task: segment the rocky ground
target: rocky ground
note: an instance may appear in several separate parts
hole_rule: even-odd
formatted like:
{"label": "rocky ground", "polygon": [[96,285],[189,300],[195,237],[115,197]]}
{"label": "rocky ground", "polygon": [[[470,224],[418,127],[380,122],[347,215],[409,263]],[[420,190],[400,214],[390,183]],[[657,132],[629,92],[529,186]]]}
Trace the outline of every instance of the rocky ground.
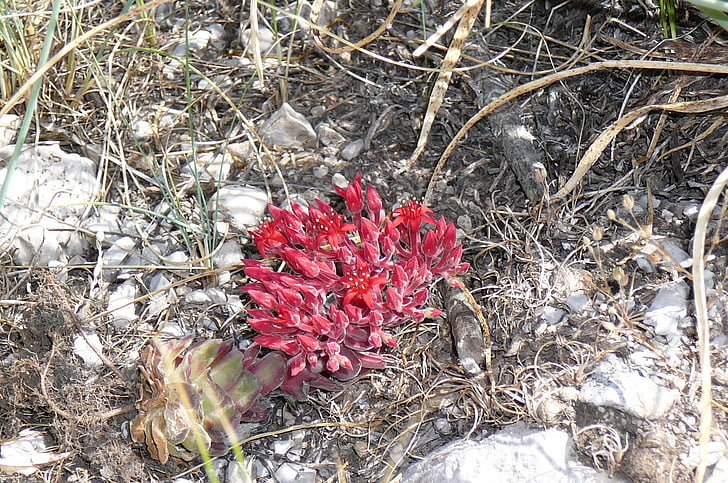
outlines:
{"label": "rocky ground", "polygon": [[[705,259],[712,384],[713,421],[706,455],[708,481],[726,481],[728,383],[723,198],[710,216],[704,254],[691,252],[696,223],[707,192],[726,164],[725,71],[716,70],[725,59],[726,35],[692,9],[678,10],[678,39],[665,40],[656,10],[637,3],[512,3],[493,5],[489,29],[478,16],[421,158],[407,167],[451,32],[419,59],[411,53],[460,7],[449,2],[404,3],[389,27],[361,50],[332,54],[314,44],[308,27],[289,13],[309,14],[305,2],[259,6],[258,44],[264,55],[255,61],[249,4],[175,2],[158,5],[150,17],[136,17],[79,47],[73,63],[59,63],[47,74],[26,152],[20,157],[0,220],[3,254],[0,288],[0,466],[7,481],[202,481],[207,477],[198,463],[158,462],[128,434],[140,390],[139,352],[155,336],[250,339],[240,259],[256,256],[247,230],[261,222],[268,202],[280,206],[319,198],[342,205],[331,186],[352,180],[357,172],[380,191],[388,211],[409,198],[426,196],[434,211],[455,222],[471,268],[464,280],[488,322],[491,373],[466,361],[487,343],[484,334],[469,352],[457,317],[465,316],[465,333],[481,330],[471,310],[456,314],[448,286],[437,285],[432,303],[446,314],[397,328],[399,347],[388,352],[388,368],[359,376],[339,392],[315,391],[307,403],[295,403],[276,396],[268,419],[239,428],[253,481],[445,481],[449,470],[468,482],[490,473],[494,481],[692,481],[699,462],[701,371],[692,269],[695,256]],[[392,5],[375,1],[325,2],[320,22],[353,43],[368,36],[387,16]],[[437,172],[439,158],[460,128],[495,97],[537,79],[600,61],[693,62],[693,67],[610,65],[520,91],[494,115],[474,125]],[[4,179],[24,108],[19,104],[0,123]],[[234,457],[212,461],[221,481],[245,481]],[[562,187],[600,141],[601,154],[568,193]],[[103,2],[83,7],[93,26],[120,14]],[[543,166],[530,181],[512,163],[525,153]],[[695,100],[698,107],[648,107]],[[627,119],[609,140],[597,137]],[[508,144],[508,132],[518,132],[518,144]]]}

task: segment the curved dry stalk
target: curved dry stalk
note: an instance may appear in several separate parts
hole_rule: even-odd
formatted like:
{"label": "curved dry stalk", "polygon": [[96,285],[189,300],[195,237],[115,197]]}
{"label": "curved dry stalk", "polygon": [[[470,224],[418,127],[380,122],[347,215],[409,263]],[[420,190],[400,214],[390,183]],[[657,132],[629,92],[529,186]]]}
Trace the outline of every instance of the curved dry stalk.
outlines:
{"label": "curved dry stalk", "polygon": [[437,178],[447,160],[459,142],[476,123],[518,97],[522,95],[547,86],[564,79],[581,75],[598,70],[619,69],[629,68],[634,69],[665,70],[672,70],[692,72],[728,74],[728,66],[688,62],[647,61],[637,60],[612,60],[592,63],[586,66],[554,73],[531,81],[507,92],[484,107],[469,120],[456,134],[450,142],[441,156],[434,170],[426,192],[425,198],[430,199],[432,195]]}
{"label": "curved dry stalk", "polygon": [[[453,74],[453,70],[461,55],[463,46],[473,27],[475,21],[485,0],[467,0],[454,16],[460,18],[456,31],[445,56],[435,85],[432,91],[415,150],[405,164],[405,169],[409,169],[424,151],[435,117],[441,106]],[[424,47],[422,53],[427,47],[427,42],[420,48]],[[438,32],[432,36],[437,36]]]}
{"label": "curved dry stalk", "polygon": [[264,84],[264,69],[261,50],[260,36],[259,33],[260,32],[258,18],[258,4],[257,0],[251,0],[250,5],[250,13],[249,17],[250,25],[250,35],[253,57],[257,72],[258,77],[262,85]]}
{"label": "curved dry stalk", "polygon": [[718,201],[720,196],[728,182],[728,167],[726,167],[716,179],[707,194],[700,209],[696,225],[692,251],[693,263],[693,278],[695,313],[697,326],[699,355],[701,366],[701,386],[699,440],[699,462],[696,470],[695,479],[697,483],[703,482],[707,465],[707,445],[709,441],[712,423],[711,398],[710,330],[707,311],[707,299],[704,272],[704,255],[707,226],[714,208]]}
{"label": "curved dry stalk", "polygon": [[603,151],[620,132],[641,117],[653,110],[659,110],[686,113],[699,113],[728,107],[728,95],[703,100],[662,104],[647,105],[630,112],[618,119],[600,134],[590,146],[579,162],[573,174],[562,188],[554,195],[553,200],[563,200],[580,182],[597,160]]}
{"label": "curved dry stalk", "polygon": [[[386,20],[373,32],[363,39],[351,45],[346,45],[337,48],[333,48],[325,46],[321,37],[322,31],[328,34],[328,30],[321,28],[312,28],[313,38],[317,46],[328,53],[334,54],[338,54],[360,49],[377,38],[384,32],[393,21],[395,16],[399,13],[403,0],[396,0]],[[311,11],[310,19],[312,26],[317,26],[321,9],[325,0],[315,0],[312,6]]]}

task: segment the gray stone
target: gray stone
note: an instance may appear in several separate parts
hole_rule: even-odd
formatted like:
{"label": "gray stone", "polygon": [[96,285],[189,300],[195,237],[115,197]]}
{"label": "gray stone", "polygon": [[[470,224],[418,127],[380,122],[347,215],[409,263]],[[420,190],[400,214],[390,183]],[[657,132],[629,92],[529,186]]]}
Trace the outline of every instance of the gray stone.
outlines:
{"label": "gray stone", "polygon": [[295,149],[300,149],[314,145],[316,141],[317,137],[316,133],[308,120],[301,114],[295,111],[288,103],[284,103],[279,110],[272,114],[260,130],[259,133],[264,143],[272,147]]}
{"label": "gray stone", "polygon": [[214,255],[213,260],[214,266],[217,268],[224,268],[239,265],[244,257],[240,246],[238,242],[234,240],[227,240],[222,246],[218,252]]}
{"label": "gray stone", "polygon": [[137,318],[135,305],[132,301],[137,297],[137,286],[133,280],[128,280],[120,285],[109,295],[109,299],[107,304],[107,308],[111,313],[114,326],[118,328],[122,328],[126,327]]}
{"label": "gray stone", "polygon": [[227,465],[225,483],[250,483],[253,481],[249,467],[249,463],[237,461],[230,461]]}
{"label": "gray stone", "polygon": [[[63,262],[74,255],[82,255],[89,245],[89,240],[83,232],[73,230],[81,225],[81,219],[88,208],[88,203],[93,201],[98,189],[96,176],[97,166],[91,159],[76,154],[64,152],[56,142],[23,148],[13,172],[4,204],[0,224],[0,250],[12,253],[16,264],[21,265],[47,266],[53,259]],[[10,159],[15,148],[14,144],[0,148],[0,159]],[[8,175],[6,165],[0,169],[0,180],[5,180]]]}
{"label": "gray stone", "polygon": [[268,196],[266,192],[255,187],[234,185],[221,187],[210,199],[208,205],[213,213],[217,211],[219,216],[221,215],[234,226],[242,229],[254,226],[258,224],[264,215],[268,202]]}
{"label": "gray stone", "polygon": [[[259,51],[262,55],[266,55],[273,47],[277,41],[275,33],[266,27],[260,26],[258,27],[257,46]],[[252,36],[252,30],[249,28],[244,30],[241,36],[241,43],[249,55],[253,55],[255,47]]]}
{"label": "gray stone", "polygon": [[529,429],[525,424],[516,423],[483,440],[460,440],[436,450],[421,461],[409,467],[404,474],[401,483],[480,483],[484,482],[519,483],[527,481],[555,483],[583,483],[620,482],[625,480],[617,478],[609,478],[607,474],[583,465],[578,462],[572,449],[570,437],[567,433],[554,429],[545,430]]}
{"label": "gray stone", "polygon": [[645,322],[653,327],[656,334],[660,335],[676,337],[681,335],[677,325],[687,314],[687,301],[689,290],[688,286],[684,281],[680,281],[667,285],[659,290],[649,309],[645,314]]}
{"label": "gray stone", "polygon": [[360,139],[349,142],[342,148],[340,155],[344,160],[349,161],[358,156],[364,148],[365,142],[363,139]]}
{"label": "gray stone", "polygon": [[234,161],[233,156],[228,153],[220,153],[206,152],[200,154],[194,159],[182,167],[181,174],[192,177],[204,182],[219,182],[227,179]]}
{"label": "gray stone", "polygon": [[605,406],[619,409],[638,417],[648,419],[656,419],[664,417],[679,397],[679,391],[662,386],[630,370],[626,363],[611,353],[594,371],[580,388],[579,401],[597,406]]}
{"label": "gray stone", "polygon": [[585,309],[589,303],[589,299],[583,292],[579,291],[574,293],[570,295],[566,298],[565,302],[569,307],[573,313],[578,313]]}
{"label": "gray stone", "polygon": [[323,122],[316,125],[316,131],[318,135],[319,141],[325,146],[327,146],[339,148],[346,142],[346,138],[330,126],[328,123]]}
{"label": "gray stone", "polygon": [[278,469],[275,474],[276,479],[281,483],[315,483],[316,479],[316,471],[314,470],[295,463],[291,463],[287,462],[282,464]]}
{"label": "gray stone", "polygon": [[1,116],[0,117],[0,148],[1,148],[10,143],[15,136],[21,124],[19,116],[12,114],[6,114]]}

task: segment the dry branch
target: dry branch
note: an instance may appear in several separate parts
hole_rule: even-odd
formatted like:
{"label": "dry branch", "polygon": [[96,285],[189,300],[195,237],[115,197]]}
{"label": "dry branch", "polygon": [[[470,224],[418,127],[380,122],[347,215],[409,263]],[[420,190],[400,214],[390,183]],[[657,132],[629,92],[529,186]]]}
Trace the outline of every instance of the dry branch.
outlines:
{"label": "dry branch", "polygon": [[592,63],[586,66],[555,73],[529,82],[507,92],[485,106],[468,121],[458,132],[450,142],[441,156],[436,166],[426,192],[425,199],[431,198],[437,178],[447,160],[457,145],[474,125],[485,117],[492,114],[498,109],[522,95],[547,86],[564,79],[581,75],[598,70],[624,69],[674,70],[679,71],[718,74],[728,74],[728,66],[687,62],[673,62],[630,60],[612,60]]}

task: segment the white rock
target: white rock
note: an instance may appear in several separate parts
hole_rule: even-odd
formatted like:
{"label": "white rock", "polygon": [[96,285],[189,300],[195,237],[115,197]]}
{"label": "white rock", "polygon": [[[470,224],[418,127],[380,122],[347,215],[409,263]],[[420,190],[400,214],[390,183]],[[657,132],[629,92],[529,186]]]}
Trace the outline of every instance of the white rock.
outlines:
{"label": "white rock", "polygon": [[677,241],[669,239],[667,239],[660,244],[662,248],[672,260],[671,259],[670,263],[675,262],[681,266],[685,268],[692,266],[692,257],[684,250],[679,246]]}
{"label": "white rock", "polygon": [[218,252],[213,256],[213,263],[216,268],[222,268],[240,265],[241,261],[244,257],[240,246],[238,242],[234,240],[227,240],[222,246]]}
{"label": "white rock", "polygon": [[560,322],[565,314],[564,310],[549,306],[543,306],[535,309],[535,315],[539,316],[547,325],[554,325]]}
{"label": "white rock", "polygon": [[649,379],[631,371],[625,363],[615,355],[610,354],[595,370],[581,386],[579,394],[579,401],[597,406],[604,406],[616,408],[645,419],[659,419],[667,413],[679,397],[679,391],[661,386]]}
{"label": "white rock", "polygon": [[[114,281],[117,277],[120,271],[118,267],[127,264],[132,264],[136,261],[129,255],[136,247],[136,242],[132,237],[125,236],[115,241],[110,247],[103,251],[102,256],[102,263],[104,267],[103,274],[103,279],[108,282]],[[107,269],[106,267],[113,267]]]}
{"label": "white rock", "polygon": [[224,42],[225,33],[225,29],[223,25],[219,24],[210,24],[205,27],[208,32],[209,32],[210,36],[210,41],[215,44],[219,44],[220,42]]}
{"label": "white rock", "polygon": [[345,145],[341,150],[340,155],[344,160],[349,161],[356,157],[360,154],[364,147],[365,143],[363,139],[359,139],[350,142]]}
{"label": "white rock", "polygon": [[255,478],[265,478],[271,475],[268,470],[267,466],[261,462],[261,459],[256,457],[253,462],[252,469],[252,473]]}
{"label": "white rock", "polygon": [[45,443],[43,433],[30,429],[23,429],[17,437],[5,440],[0,446],[0,469],[7,473],[16,473],[28,476],[33,474],[40,469],[39,466],[55,463],[69,456],[69,452],[59,453],[55,453],[48,450]]}
{"label": "white rock", "polygon": [[[262,55],[266,55],[272,48],[275,45],[276,39],[275,33],[266,27],[259,26],[258,31],[258,49]],[[252,30],[249,28],[244,30],[241,36],[241,43],[249,55],[253,55],[253,47],[254,49],[253,40],[251,34]]]}
{"label": "white rock", "polygon": [[218,288],[214,287],[210,287],[205,291],[212,303],[219,304],[227,304],[227,296],[224,291]]}
{"label": "white rock", "polygon": [[345,176],[343,174],[336,172],[332,177],[332,184],[335,186],[339,186],[337,187],[345,189],[347,188],[349,183]]}
{"label": "white rock", "polygon": [[94,207],[94,213],[81,223],[85,229],[95,233],[100,232],[104,232],[104,239],[108,241],[116,241],[120,236],[116,234],[120,232],[119,219],[121,208],[117,206],[105,205]]}
{"label": "white rock", "polygon": [[185,330],[179,323],[175,322],[168,322],[161,328],[160,333],[168,335],[172,337],[181,338],[188,335],[188,331]]}
{"label": "white rock", "polygon": [[[680,247],[678,241],[670,238],[659,238],[654,241],[645,245],[636,257],[640,268],[649,273],[659,268],[664,270],[673,271],[681,267],[688,268],[692,266],[692,259],[690,255]],[[652,255],[656,256],[657,263],[653,264],[649,257]],[[650,264],[652,270],[644,265]]]}
{"label": "white rock", "polygon": [[687,217],[692,221],[696,221],[699,213],[700,207],[700,205],[692,203],[687,205],[686,205],[683,210],[683,214]]}
{"label": "white rock", "polygon": [[167,256],[166,258],[168,261],[177,265],[181,265],[189,260],[187,253],[183,251],[175,251]]}
{"label": "white rock", "polygon": [[645,314],[645,322],[653,327],[656,334],[660,335],[677,337],[681,335],[677,325],[687,314],[687,301],[689,290],[688,284],[683,281],[679,281],[667,285],[659,290],[649,309]]}
{"label": "white rock", "polygon": [[132,122],[132,131],[134,136],[137,140],[145,142],[151,140],[154,133],[152,127],[151,123],[145,120],[139,119]]}
{"label": "white rock", "polygon": [[320,179],[325,177],[328,173],[328,169],[325,165],[320,165],[313,168],[313,174],[315,177]]}
{"label": "white rock", "polygon": [[573,483],[622,482],[619,478],[609,478],[607,474],[585,466],[579,463],[572,448],[570,438],[567,433],[554,429],[543,431],[527,428],[522,422],[509,426],[489,437],[479,441],[471,440],[462,440],[454,442],[434,451],[419,462],[409,467],[405,472],[400,483],[443,483],[447,482],[470,483],[494,482],[503,483],[519,483],[527,481],[537,481]]}
{"label": "white rock", "polygon": [[704,479],[704,483],[723,483],[728,481],[728,458],[723,451],[717,462],[710,468],[705,480]]}
{"label": "white rock", "polygon": [[120,285],[109,295],[109,299],[107,305],[107,310],[111,311],[111,315],[114,320],[114,325],[118,328],[126,327],[137,318],[135,304],[130,302],[136,298],[137,289],[135,284],[132,280],[128,280]]}
{"label": "white rock", "polygon": [[220,154],[222,153],[205,152],[207,153],[200,153],[197,157],[197,166],[195,170],[195,161],[192,160],[181,168],[181,173],[186,176],[196,177],[200,180],[206,182],[219,182],[227,179],[233,163],[233,157],[228,153]]}
{"label": "white rock", "polygon": [[253,148],[248,140],[240,143],[231,143],[227,145],[227,151],[232,157],[239,158],[243,161],[247,161],[249,157],[253,154]]}
{"label": "white rock", "polygon": [[287,103],[283,103],[279,110],[274,113],[271,116],[260,129],[259,133],[264,143],[269,146],[287,149],[301,149],[315,144],[317,137],[316,133],[308,120],[301,114],[297,112]]}
{"label": "white rock", "polygon": [[[205,29],[201,29],[190,33],[189,33],[187,41],[190,51],[199,51],[206,48],[213,37],[213,33]],[[185,39],[182,39],[175,47],[172,52],[173,55],[184,57],[185,55]]]}
{"label": "white rock", "polygon": [[284,455],[293,447],[294,443],[290,438],[285,440],[278,440],[274,441],[273,446],[274,453],[280,456]]}
{"label": "white rock", "polygon": [[74,338],[73,347],[73,353],[84,361],[84,365],[91,367],[98,367],[103,365],[103,360],[99,357],[98,353],[102,353],[103,346],[97,333],[91,331],[84,334],[77,334]]}
{"label": "white rock", "polygon": [[434,421],[434,426],[438,433],[445,435],[452,433],[454,429],[452,424],[445,418],[439,418]]}
{"label": "white rock", "polygon": [[146,263],[153,264],[158,264],[162,263],[161,253],[162,255],[167,249],[166,245],[162,243],[154,243],[143,247],[141,254]]}
{"label": "white rock", "polygon": [[150,298],[148,304],[148,315],[154,317],[158,315],[170,305],[170,296],[172,292],[163,290],[171,285],[171,281],[162,273],[157,273],[149,280],[149,288],[150,292],[154,293]]}
{"label": "white rock", "polygon": [[329,146],[337,148],[341,146],[346,142],[346,138],[333,128],[326,122],[322,122],[317,125],[315,129],[318,136],[319,141],[325,146]]}
{"label": "white rock", "polygon": [[15,246],[14,258],[18,264],[28,266],[47,265],[54,260],[61,260],[65,258],[63,249],[60,244],[56,234],[48,230],[41,224],[36,224],[20,228],[13,243]]}
{"label": "white rock", "polygon": [[[318,27],[326,27],[336,20],[337,15],[336,2],[329,0],[325,0],[322,5],[317,23]],[[299,0],[294,4],[296,8],[290,12],[296,14],[299,16],[308,19],[311,13],[311,3],[307,0]],[[308,22],[298,22],[298,28],[306,35],[310,34],[311,27]]]}
{"label": "white rock", "polygon": [[286,462],[279,467],[275,474],[276,479],[281,483],[316,483],[316,471],[298,464]]}
{"label": "white rock", "polygon": [[258,224],[264,215],[268,202],[268,197],[266,192],[255,187],[234,185],[229,185],[221,188],[211,197],[208,204],[212,213],[218,210],[218,216],[222,216],[230,219],[231,224],[241,229],[254,226]]}
{"label": "white rock", "polygon": [[[90,159],[76,154],[64,152],[56,142],[24,148],[13,171],[0,222],[0,250],[14,252],[14,261],[21,265],[46,265],[49,260],[62,260],[74,255],[79,255],[89,247],[89,241],[84,233],[76,230],[81,224],[81,217],[97,193],[96,164]],[[16,146],[10,145],[0,148],[0,159],[10,159]],[[0,168],[0,181],[8,178],[7,166]],[[73,253],[66,253],[70,246]]]}
{"label": "white rock", "polygon": [[246,462],[230,461],[227,465],[225,483],[252,483],[253,481],[250,468],[250,464],[246,456]]}
{"label": "white rock", "polygon": [[[706,447],[707,453],[707,464],[710,466],[717,464],[720,460],[725,458],[724,453],[726,449],[725,444],[719,441],[712,441],[707,443]],[[685,466],[692,468],[697,467],[700,459],[700,450],[699,446],[693,446],[687,454],[681,455],[681,460]]]}
{"label": "white rock", "polygon": [[565,302],[569,307],[573,313],[578,313],[586,308],[590,301],[589,299],[583,292],[579,291],[567,296]]}
{"label": "white rock", "polygon": [[202,290],[193,290],[186,294],[185,298],[186,302],[191,303],[196,303],[209,304],[212,302],[209,296]]}

